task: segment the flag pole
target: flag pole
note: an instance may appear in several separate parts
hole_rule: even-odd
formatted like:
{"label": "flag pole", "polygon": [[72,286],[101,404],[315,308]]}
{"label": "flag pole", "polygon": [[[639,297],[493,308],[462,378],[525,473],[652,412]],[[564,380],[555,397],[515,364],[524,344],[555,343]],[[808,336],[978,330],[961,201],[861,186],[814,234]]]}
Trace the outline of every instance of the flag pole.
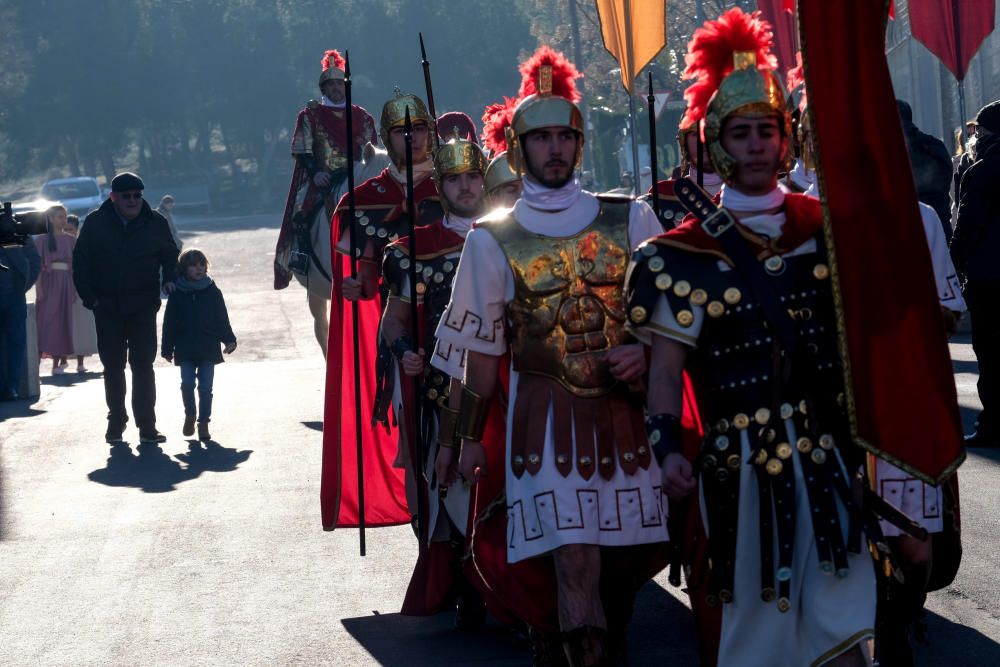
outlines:
{"label": "flag pole", "polygon": [[[361,412],[359,316],[358,301],[351,301],[352,327],[353,363],[355,402],[355,429],[358,484],[358,508],[359,550],[362,557],[366,555],[363,446],[361,425],[362,421]],[[345,51],[345,84],[347,176],[347,195],[351,253],[350,260],[350,274],[352,279],[356,279],[358,272],[358,248],[357,227],[355,215],[354,143],[353,126],[352,83],[349,52]]]}

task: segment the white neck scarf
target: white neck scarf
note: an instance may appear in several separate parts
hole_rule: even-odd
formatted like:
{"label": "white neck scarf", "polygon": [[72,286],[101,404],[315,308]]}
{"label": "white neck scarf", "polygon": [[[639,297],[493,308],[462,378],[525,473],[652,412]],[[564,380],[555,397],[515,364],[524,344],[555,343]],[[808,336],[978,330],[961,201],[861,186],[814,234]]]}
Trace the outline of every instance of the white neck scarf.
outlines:
{"label": "white neck scarf", "polygon": [[[432,160],[428,159],[423,162],[419,163],[413,165],[414,180],[415,184],[428,174],[432,170],[433,166]],[[405,167],[399,167],[394,163],[390,163],[388,169],[391,177],[399,183],[405,186],[406,180]]]}
{"label": "white neck scarf", "polygon": [[326,95],[322,95],[321,102],[323,106],[331,107],[337,109],[342,109],[346,107],[346,101],[341,103],[335,103],[330,100]]}
{"label": "white neck scarf", "polygon": [[527,174],[523,180],[521,199],[532,208],[544,211],[559,211],[567,209],[577,201],[582,191],[578,176],[574,174],[573,178],[560,188],[549,188],[536,182]]}
{"label": "white neck scarf", "polygon": [[733,211],[746,212],[763,212],[782,206],[786,194],[781,188],[777,187],[767,194],[754,196],[744,194],[728,185],[723,185],[721,192],[721,206]]}
{"label": "white neck scarf", "polygon": [[[712,172],[701,174],[704,189],[711,191],[714,187],[716,192],[722,187],[723,182],[719,174]],[[689,178],[697,183],[699,172],[693,165],[688,170],[688,178]]]}
{"label": "white neck scarf", "polygon": [[452,230],[464,238],[470,230],[472,226],[477,218],[467,218],[448,213],[446,215],[443,223],[445,228]]}

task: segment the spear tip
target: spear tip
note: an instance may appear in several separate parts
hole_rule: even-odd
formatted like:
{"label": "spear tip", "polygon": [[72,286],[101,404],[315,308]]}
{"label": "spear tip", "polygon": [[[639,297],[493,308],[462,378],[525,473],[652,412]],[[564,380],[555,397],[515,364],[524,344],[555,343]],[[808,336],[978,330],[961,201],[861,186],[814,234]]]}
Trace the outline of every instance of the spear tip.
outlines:
{"label": "spear tip", "polygon": [[426,52],[422,32],[418,32],[419,39],[422,59],[426,64],[427,60]]}

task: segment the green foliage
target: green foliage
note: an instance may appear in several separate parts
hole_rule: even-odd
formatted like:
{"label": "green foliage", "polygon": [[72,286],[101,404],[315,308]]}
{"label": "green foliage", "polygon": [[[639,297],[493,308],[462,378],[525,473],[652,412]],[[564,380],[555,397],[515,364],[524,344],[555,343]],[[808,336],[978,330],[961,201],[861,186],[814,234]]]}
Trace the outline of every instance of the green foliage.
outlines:
{"label": "green foliage", "polygon": [[[7,29],[0,51],[4,64],[0,76],[0,178],[11,179],[28,172],[111,175],[123,166],[140,169],[145,177],[173,183],[219,181],[254,183],[261,199],[279,197],[290,170],[287,146],[295,115],[308,99],[318,97],[317,81],[324,49],[351,50],[355,99],[376,117],[395,86],[424,96],[417,32],[424,33],[433,72],[437,111],[462,110],[478,121],[485,105],[517,92],[517,63],[543,41],[574,55],[568,1],[531,0],[442,2],[410,0],[126,0],[98,3],[75,0],[34,0],[30,3],[0,3],[0,20]],[[586,74],[585,91],[620,123],[628,103],[609,54],[603,49],[593,3],[576,1],[581,67]],[[672,47],[657,60],[658,81],[679,95],[677,53],[687,39],[679,19],[668,29]],[[670,0],[672,19],[695,4],[695,0]],[[706,12],[721,3],[705,0]]]}

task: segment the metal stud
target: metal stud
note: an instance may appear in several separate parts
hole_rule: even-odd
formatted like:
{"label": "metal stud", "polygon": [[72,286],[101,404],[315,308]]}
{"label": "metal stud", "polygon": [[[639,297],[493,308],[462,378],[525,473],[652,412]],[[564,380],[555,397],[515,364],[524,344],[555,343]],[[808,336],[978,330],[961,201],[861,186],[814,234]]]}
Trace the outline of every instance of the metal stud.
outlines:
{"label": "metal stud", "polygon": [[742,298],[742,293],[738,288],[733,287],[726,289],[723,295],[724,300],[730,305],[734,305],[740,302]]}
{"label": "metal stud", "polygon": [[707,312],[710,317],[715,318],[721,317],[725,312],[725,307],[721,302],[717,301],[713,301],[707,304]]}
{"label": "metal stud", "polygon": [[647,265],[649,269],[654,272],[662,271],[665,265],[664,260],[658,256],[654,256],[649,259]]}
{"label": "metal stud", "polygon": [[673,283],[672,277],[668,274],[662,273],[656,277],[655,282],[655,286],[662,291],[665,291],[670,288]]}

